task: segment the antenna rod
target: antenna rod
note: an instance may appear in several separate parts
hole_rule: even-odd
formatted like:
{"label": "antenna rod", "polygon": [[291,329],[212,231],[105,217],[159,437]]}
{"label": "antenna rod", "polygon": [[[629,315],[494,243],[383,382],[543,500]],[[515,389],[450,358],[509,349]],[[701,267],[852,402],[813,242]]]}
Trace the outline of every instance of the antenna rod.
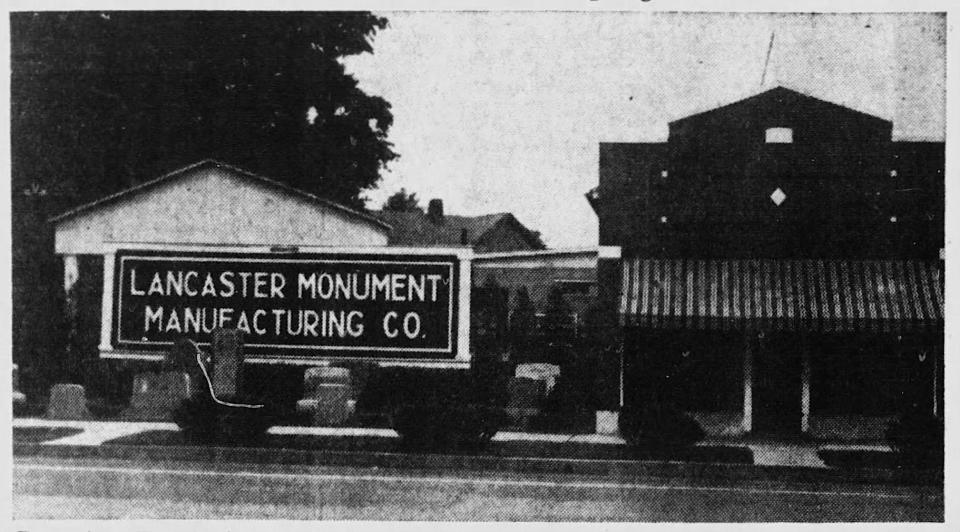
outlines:
{"label": "antenna rod", "polygon": [[769,61],[773,46],[775,33],[771,31],[771,37],[769,43],[761,79],[761,88],[765,82],[765,78]]}

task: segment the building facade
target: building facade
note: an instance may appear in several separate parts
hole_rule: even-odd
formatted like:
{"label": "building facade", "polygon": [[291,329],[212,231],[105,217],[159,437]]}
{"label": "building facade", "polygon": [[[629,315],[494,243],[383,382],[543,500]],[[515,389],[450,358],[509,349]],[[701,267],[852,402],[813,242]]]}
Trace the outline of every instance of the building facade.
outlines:
{"label": "building facade", "polygon": [[623,261],[600,266],[601,289],[617,301],[625,331],[625,401],[640,400],[634,376],[656,367],[670,374],[672,399],[689,411],[714,435],[770,434],[779,436],[800,435],[831,439],[876,439],[897,413],[914,406],[942,414],[943,312],[944,143],[893,141],[891,122],[779,86],[734,103],[671,122],[666,143],[601,143],[598,187],[587,195],[599,217],[600,245],[621,246]]}

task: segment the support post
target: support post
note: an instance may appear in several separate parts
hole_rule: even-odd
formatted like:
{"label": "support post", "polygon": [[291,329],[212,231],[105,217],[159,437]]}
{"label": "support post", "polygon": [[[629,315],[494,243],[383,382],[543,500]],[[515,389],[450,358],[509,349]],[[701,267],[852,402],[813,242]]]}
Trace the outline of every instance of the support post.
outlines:
{"label": "support post", "polygon": [[811,369],[810,353],[805,338],[801,338],[801,412],[801,433],[805,434],[809,432],[810,404]]}
{"label": "support post", "polygon": [[81,355],[78,351],[78,327],[77,323],[78,307],[76,284],[79,278],[79,263],[77,255],[63,255],[64,275],[64,312],[67,337],[65,348],[65,359],[70,368],[79,368],[81,363]]}
{"label": "support post", "polygon": [[64,273],[64,291],[68,316],[72,322],[76,318],[77,308],[76,296],[74,288],[79,277],[79,263],[77,255],[63,255]]}
{"label": "support post", "polygon": [[472,255],[465,254],[459,257],[459,292],[457,326],[458,328],[456,352],[455,359],[461,361],[470,361],[471,357],[470,348],[470,307],[472,282],[471,275]]}
{"label": "support post", "polygon": [[753,345],[751,333],[748,331],[745,339],[743,363],[743,410],[742,429],[744,433],[750,433],[752,430],[752,394],[753,372]]}
{"label": "support post", "polygon": [[114,278],[115,253],[111,252],[103,254],[103,283],[101,305],[101,332],[99,350],[102,354],[113,350],[111,336],[113,316],[113,304],[114,296],[113,292]]}
{"label": "support post", "polygon": [[939,370],[940,362],[942,359],[940,346],[936,346],[932,351],[933,379],[933,415],[936,417],[939,413],[939,386],[938,382],[939,378]]}
{"label": "support post", "polygon": [[624,398],[624,367],[625,347],[622,339],[618,350],[619,352],[619,407],[622,412],[625,403]]}

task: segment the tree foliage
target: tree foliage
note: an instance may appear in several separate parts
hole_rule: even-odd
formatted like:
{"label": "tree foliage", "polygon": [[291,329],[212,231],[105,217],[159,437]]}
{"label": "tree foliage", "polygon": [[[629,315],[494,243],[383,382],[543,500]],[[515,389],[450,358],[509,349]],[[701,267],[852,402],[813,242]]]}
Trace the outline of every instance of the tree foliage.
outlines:
{"label": "tree foliage", "polygon": [[418,211],[422,212],[416,193],[407,193],[405,188],[401,188],[400,190],[388,197],[382,206],[382,210],[398,212],[411,212]]}
{"label": "tree foliage", "polygon": [[341,62],[343,57],[372,51],[371,36],[388,25],[386,19],[367,13],[159,12],[67,13],[20,13],[12,15],[12,136],[15,191],[35,184],[85,202],[172,169],[210,156],[354,207],[363,207],[361,192],[377,184],[380,169],[397,156],[385,138],[393,120],[389,104],[382,98],[365,94]]}
{"label": "tree foliage", "polygon": [[530,357],[536,325],[536,309],[532,301],[526,286],[521,286],[516,293],[509,325],[509,334],[511,347],[517,357]]}
{"label": "tree foliage", "polygon": [[387,19],[362,12],[305,13],[239,12],[80,12],[12,13],[11,18],[11,121],[14,359],[23,364],[63,355],[65,347],[50,330],[62,307],[62,262],[53,254],[53,232],[48,217],[205,158],[215,158],[356,208],[363,208],[363,191],[377,186],[381,170],[397,156],[386,138],[393,119],[387,100],[366,94],[342,64],[343,57],[372,52],[372,37],[387,26]]}

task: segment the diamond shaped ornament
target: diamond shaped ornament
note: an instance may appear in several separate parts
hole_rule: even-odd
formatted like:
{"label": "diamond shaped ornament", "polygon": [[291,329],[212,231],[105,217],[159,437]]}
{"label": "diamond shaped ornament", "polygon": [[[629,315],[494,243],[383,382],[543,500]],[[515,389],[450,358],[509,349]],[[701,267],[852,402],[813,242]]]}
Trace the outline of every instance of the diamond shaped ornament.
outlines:
{"label": "diamond shaped ornament", "polygon": [[779,206],[786,200],[787,196],[779,187],[769,196],[776,206]]}

